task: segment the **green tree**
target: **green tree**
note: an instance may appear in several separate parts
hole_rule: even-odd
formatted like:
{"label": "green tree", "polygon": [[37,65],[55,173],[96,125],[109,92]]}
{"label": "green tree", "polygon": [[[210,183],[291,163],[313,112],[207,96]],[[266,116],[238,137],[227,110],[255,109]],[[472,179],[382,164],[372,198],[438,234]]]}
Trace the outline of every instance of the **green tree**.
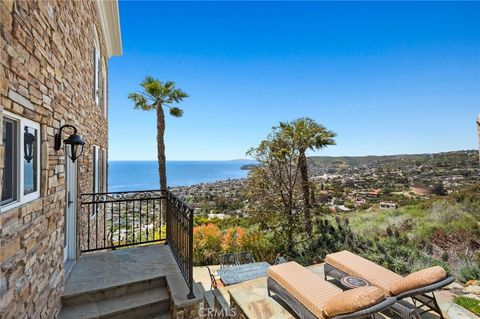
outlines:
{"label": "green tree", "polygon": [[323,126],[312,119],[308,118],[300,118],[290,122],[281,122],[277,129],[282,137],[283,138],[289,141],[298,152],[299,155],[297,164],[301,175],[301,184],[303,195],[304,206],[305,226],[308,235],[312,235],[312,223],[310,211],[311,207],[310,196],[310,191],[311,187],[309,182],[308,169],[308,164],[306,154],[307,150],[317,151],[330,145],[335,145],[334,137],[337,135],[333,132],[328,130]]}
{"label": "green tree", "polygon": [[270,134],[268,138],[260,143],[258,147],[250,149],[247,154],[257,160],[261,164],[253,169],[248,178],[248,190],[247,195],[249,202],[248,210],[254,219],[259,222],[261,227],[273,232],[277,241],[281,242],[286,251],[293,252],[294,236],[299,225],[297,212],[300,211],[300,205],[301,201],[300,192],[298,185],[299,176],[297,163],[298,159],[298,153],[287,140],[282,139],[279,132],[275,131]]}
{"label": "green tree", "polygon": [[165,108],[168,108],[171,115],[175,117],[182,117],[184,111],[178,107],[172,105],[172,104],[181,102],[183,99],[188,97],[188,95],[180,89],[177,89],[174,82],[170,81],[162,82],[148,75],[141,84],[142,91],[130,93],[127,97],[134,102],[134,108],[145,111],[156,110],[157,120],[157,146],[158,166],[160,186],[161,190],[167,190],[166,167],[165,142],[164,137],[166,125],[165,122]]}

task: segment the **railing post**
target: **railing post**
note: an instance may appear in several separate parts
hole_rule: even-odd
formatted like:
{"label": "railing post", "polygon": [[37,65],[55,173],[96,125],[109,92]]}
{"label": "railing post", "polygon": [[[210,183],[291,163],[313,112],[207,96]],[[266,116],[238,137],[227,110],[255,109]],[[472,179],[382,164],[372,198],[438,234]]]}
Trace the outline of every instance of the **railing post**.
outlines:
{"label": "railing post", "polygon": [[193,209],[189,209],[189,229],[188,233],[189,241],[189,254],[188,258],[189,278],[189,285],[190,291],[188,295],[188,299],[192,299],[196,297],[193,291],[193,237],[194,211]]}
{"label": "railing post", "polygon": [[170,205],[171,207],[170,200],[168,193],[170,191],[166,190],[164,194],[165,198],[163,199],[166,203],[165,208],[166,206],[166,213],[165,211],[166,217],[166,244],[170,245],[171,235],[171,216]]}

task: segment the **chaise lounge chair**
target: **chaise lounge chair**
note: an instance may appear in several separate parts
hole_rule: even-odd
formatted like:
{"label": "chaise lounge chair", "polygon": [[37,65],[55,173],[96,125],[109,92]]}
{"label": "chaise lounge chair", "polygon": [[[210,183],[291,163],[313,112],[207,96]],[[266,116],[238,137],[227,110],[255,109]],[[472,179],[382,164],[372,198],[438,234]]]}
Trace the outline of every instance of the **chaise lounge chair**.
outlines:
{"label": "chaise lounge chair", "polygon": [[[325,262],[325,281],[329,276],[338,280],[345,276],[353,276],[362,278],[368,281],[371,285],[376,286],[381,288],[390,296],[400,300],[410,297],[421,314],[430,311],[434,311],[443,319],[444,317],[433,292],[453,282],[454,278],[448,276],[442,267],[436,266],[428,268],[412,273],[405,277],[399,275],[362,257],[347,251],[342,251],[327,255]],[[426,306],[428,310],[420,312],[422,306]],[[426,294],[431,292],[431,296]]]}
{"label": "chaise lounge chair", "polygon": [[385,296],[385,292],[380,288],[371,286],[353,289],[345,292],[333,284],[324,280],[317,275],[295,262],[289,262],[269,267],[268,271],[267,284],[268,294],[270,297],[272,291],[291,308],[297,315],[300,319],[342,319],[363,318],[371,316],[391,306],[396,302],[395,298]]}

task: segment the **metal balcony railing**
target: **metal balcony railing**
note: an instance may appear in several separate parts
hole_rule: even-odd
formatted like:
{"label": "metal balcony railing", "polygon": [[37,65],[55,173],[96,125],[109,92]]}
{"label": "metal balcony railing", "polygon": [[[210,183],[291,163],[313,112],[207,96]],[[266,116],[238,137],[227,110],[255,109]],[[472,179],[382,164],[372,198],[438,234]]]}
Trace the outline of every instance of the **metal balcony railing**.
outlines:
{"label": "metal balcony railing", "polygon": [[81,219],[79,223],[80,250],[82,253],[165,241],[169,246],[182,274],[190,289],[189,297],[193,299],[193,209],[170,191],[149,190],[145,191],[117,192],[81,194]]}

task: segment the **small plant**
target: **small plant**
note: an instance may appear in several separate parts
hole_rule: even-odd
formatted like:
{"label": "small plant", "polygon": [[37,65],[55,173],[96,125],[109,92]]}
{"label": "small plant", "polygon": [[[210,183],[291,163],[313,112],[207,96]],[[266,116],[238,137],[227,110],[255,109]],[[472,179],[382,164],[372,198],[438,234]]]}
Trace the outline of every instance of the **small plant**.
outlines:
{"label": "small plant", "polygon": [[472,298],[461,296],[456,296],[453,301],[457,304],[477,315],[480,315],[480,304],[479,300]]}
{"label": "small plant", "polygon": [[464,283],[470,280],[476,280],[480,278],[480,264],[470,259],[468,259],[464,261],[464,263],[458,269],[456,276],[458,280]]}
{"label": "small plant", "polygon": [[426,250],[429,255],[432,255],[433,253],[433,245],[431,243],[427,243],[426,246]]}
{"label": "small plant", "polygon": [[442,255],[442,257],[441,257],[444,262],[447,262],[449,258],[449,255],[447,251],[444,251]]}

